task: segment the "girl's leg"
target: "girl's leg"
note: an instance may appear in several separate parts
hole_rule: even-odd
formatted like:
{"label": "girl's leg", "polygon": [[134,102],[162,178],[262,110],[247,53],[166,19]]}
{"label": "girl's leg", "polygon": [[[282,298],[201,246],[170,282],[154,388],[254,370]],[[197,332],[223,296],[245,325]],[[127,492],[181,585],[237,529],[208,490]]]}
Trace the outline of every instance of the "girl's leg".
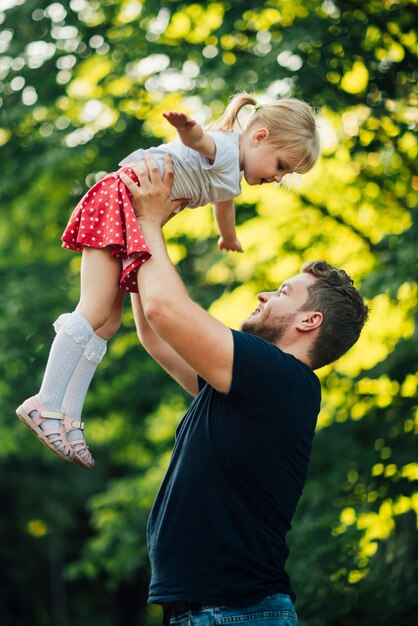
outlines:
{"label": "girl's leg", "polygon": [[76,308],[77,313],[83,316],[91,325],[95,331],[105,325],[112,313],[114,306],[115,300],[119,290],[119,281],[121,270],[121,262],[113,256],[107,249],[85,248],[83,252],[81,267],[81,287],[80,300]]}
{"label": "girl's leg", "polygon": [[83,406],[86,395],[97,366],[102,359],[106,351],[107,342],[117,331],[120,325],[125,293],[119,289],[115,299],[111,313],[105,324],[97,330],[87,345],[68,386],[62,404],[62,409],[66,416],[71,417],[71,429],[67,432],[68,438],[76,454],[76,461],[88,470],[94,466],[94,462],[83,435],[83,424],[80,420]]}
{"label": "girl's leg", "polygon": [[57,335],[52,345],[47,365],[39,394],[43,404],[55,410],[60,411],[65,392],[77,365],[86,347],[93,335],[93,331],[107,321],[111,313],[113,304],[118,290],[118,281],[121,267],[119,260],[113,258],[109,251],[90,248],[86,248],[83,252],[81,271],[81,299],[74,313],[61,315],[55,324]]}
{"label": "girl's leg", "polygon": [[105,341],[109,341],[118,331],[121,323],[122,314],[126,292],[120,289],[119,288],[116,297],[114,301],[111,313],[104,325],[99,328],[94,333]]}
{"label": "girl's leg", "polygon": [[125,293],[124,291],[118,290],[114,303],[110,317],[104,325],[96,331],[87,345],[70,381],[62,403],[63,412],[75,420],[80,419],[86,394],[98,364],[100,363],[106,352],[107,346],[107,342],[117,331],[120,325]]}
{"label": "girl's leg", "polygon": [[[61,405],[69,383],[86,347],[92,338],[94,329],[101,327],[110,316],[118,289],[118,284],[121,267],[120,261],[114,258],[108,250],[86,248],[83,252],[81,279],[81,297],[78,307],[73,313],[60,316],[54,325],[57,335],[51,347],[47,365],[39,394],[25,401],[17,411],[19,416],[37,435],[41,431],[51,431],[51,437],[46,432],[43,440],[46,445],[58,453],[57,447],[65,452],[59,455],[67,457],[67,445],[62,423],[50,415],[45,420],[39,413],[41,407],[42,413],[55,412],[61,413]],[[36,417],[40,424],[32,426],[30,420]],[[59,432],[60,439],[54,436]],[[46,439],[51,439],[51,446]]]}

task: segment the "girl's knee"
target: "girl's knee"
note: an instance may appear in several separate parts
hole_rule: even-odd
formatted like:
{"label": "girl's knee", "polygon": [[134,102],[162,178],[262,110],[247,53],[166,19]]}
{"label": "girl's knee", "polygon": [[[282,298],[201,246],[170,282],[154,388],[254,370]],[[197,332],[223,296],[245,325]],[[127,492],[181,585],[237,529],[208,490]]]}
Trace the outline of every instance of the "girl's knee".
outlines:
{"label": "girl's knee", "polygon": [[120,327],[122,315],[125,292],[118,290],[110,304],[99,299],[95,300],[88,295],[82,296],[76,308],[77,312],[87,319],[92,326],[96,334],[106,340],[114,336]]}
{"label": "girl's knee", "polygon": [[96,332],[100,328],[106,324],[109,318],[110,312],[102,309],[91,306],[85,306],[81,301],[76,308],[76,311],[86,319],[91,325]]}
{"label": "girl's knee", "polygon": [[106,323],[96,330],[96,334],[106,341],[110,340],[118,331],[120,327],[121,323],[121,317],[117,318],[113,317],[108,319]]}

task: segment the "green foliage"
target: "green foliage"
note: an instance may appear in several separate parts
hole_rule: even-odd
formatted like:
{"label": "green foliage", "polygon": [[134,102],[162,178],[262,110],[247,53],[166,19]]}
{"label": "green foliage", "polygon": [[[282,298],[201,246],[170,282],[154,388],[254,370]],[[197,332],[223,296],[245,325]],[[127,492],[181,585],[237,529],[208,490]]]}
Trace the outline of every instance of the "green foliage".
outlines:
{"label": "green foliage", "polygon": [[411,0],[296,0],[209,2],[106,0],[71,0],[68,4],[46,0],[7,0],[0,14],[0,135],[2,176],[0,180],[0,273],[2,289],[0,371],[0,451],[2,511],[0,612],[2,625],[66,626],[70,623],[106,626],[159,623],[159,613],[145,607],[148,571],[145,538],[146,519],[169,458],[175,427],[187,406],[188,398],[138,346],[129,305],[125,308],[123,329],[111,343],[85,403],[86,433],[98,464],[91,474],[55,460],[14,417],[15,406],[39,386],[53,333],[51,322],[77,302],[79,257],[60,249],[59,238],[70,211],[87,188],[131,150],[165,141],[170,132],[160,115],[164,110],[179,107],[206,118],[219,116],[232,91],[245,88],[267,99],[293,94],[322,110],[323,159],[298,190],[244,188],[237,211],[244,256],[225,255],[216,250],[216,231],[208,209],[182,214],[167,227],[171,252],[194,298],[229,324],[236,325],[260,289],[273,288],[308,259],[322,257],[349,270],[371,303],[371,319],[358,345],[338,363],[322,372],[324,399],[308,482],[291,532],[289,570],[297,595],[302,626],[410,625],[416,610],[416,520],[418,501],[413,489],[417,468],[413,437],[417,429],[417,227],[416,50],[417,4]]}

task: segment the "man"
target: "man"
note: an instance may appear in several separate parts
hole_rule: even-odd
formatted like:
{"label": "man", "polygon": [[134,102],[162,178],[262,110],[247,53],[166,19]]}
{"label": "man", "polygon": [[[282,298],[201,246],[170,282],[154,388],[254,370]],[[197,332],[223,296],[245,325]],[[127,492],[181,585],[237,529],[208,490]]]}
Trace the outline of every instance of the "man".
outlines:
{"label": "man", "polygon": [[195,399],[178,427],[170,465],[151,512],[148,527],[148,545],[152,569],[149,602],[163,604],[166,624],[209,626],[213,624],[230,625],[245,621],[247,626],[298,624],[293,604],[295,597],[284,567],[288,553],[285,538],[305,482],[320,400],[320,384],[313,370],[335,360],[356,342],[367,317],[367,308],[346,273],[318,260],[304,265],[302,272],[283,283],[277,291],[258,294],[258,305],[237,332],[223,325],[191,300],[167,253],[161,227],[171,214],[170,193],[173,171],[168,160],[163,180],[154,162],[150,159],[135,166],[140,188],[125,176],[124,181],[131,192],[140,227],[153,255],[138,271],[139,296],[132,296],[138,334],[145,348]]}

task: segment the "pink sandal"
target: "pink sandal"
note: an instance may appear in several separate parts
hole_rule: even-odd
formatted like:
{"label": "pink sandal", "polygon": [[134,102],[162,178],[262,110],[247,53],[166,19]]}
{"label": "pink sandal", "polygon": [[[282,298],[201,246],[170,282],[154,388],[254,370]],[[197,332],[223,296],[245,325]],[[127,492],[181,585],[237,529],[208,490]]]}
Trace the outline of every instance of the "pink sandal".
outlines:
{"label": "pink sandal", "polygon": [[85,439],[83,435],[75,440],[68,436],[73,430],[84,430],[84,422],[73,420],[70,416],[65,416],[64,421],[64,426],[68,442],[72,447],[75,454],[72,460],[73,464],[77,465],[85,469],[90,470],[95,466],[95,462],[91,454]]}
{"label": "pink sandal", "polygon": [[[40,397],[36,395],[27,399],[16,411],[18,417],[36,436],[47,448],[62,459],[72,462],[75,455],[73,448],[67,437],[64,425],[65,415],[61,412],[51,410],[41,404]],[[60,420],[59,428],[50,429],[42,429],[41,425],[48,420]],[[30,415],[34,410],[37,414],[32,417]]]}

